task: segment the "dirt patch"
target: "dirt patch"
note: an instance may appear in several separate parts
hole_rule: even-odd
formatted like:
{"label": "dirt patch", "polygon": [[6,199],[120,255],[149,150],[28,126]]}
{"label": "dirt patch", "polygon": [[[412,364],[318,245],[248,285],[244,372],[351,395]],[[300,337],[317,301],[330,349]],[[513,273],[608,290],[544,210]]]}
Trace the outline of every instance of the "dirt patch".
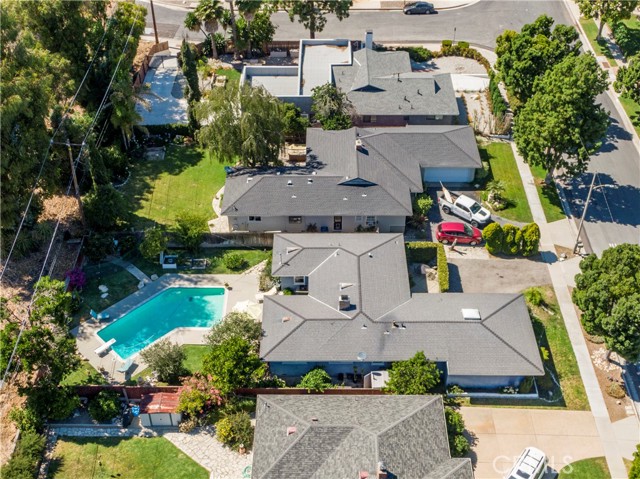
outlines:
{"label": "dirt patch", "polygon": [[8,414],[11,409],[15,407],[21,407],[26,399],[18,395],[17,390],[14,386],[8,384],[0,392],[0,465],[4,464],[8,461],[12,454],[15,437],[17,433],[17,429],[14,423],[8,419]]}
{"label": "dirt patch", "polygon": [[136,72],[142,64],[145,58],[149,53],[150,49],[154,46],[154,42],[139,40],[138,48],[136,52],[136,56],[134,58],[133,67]]}

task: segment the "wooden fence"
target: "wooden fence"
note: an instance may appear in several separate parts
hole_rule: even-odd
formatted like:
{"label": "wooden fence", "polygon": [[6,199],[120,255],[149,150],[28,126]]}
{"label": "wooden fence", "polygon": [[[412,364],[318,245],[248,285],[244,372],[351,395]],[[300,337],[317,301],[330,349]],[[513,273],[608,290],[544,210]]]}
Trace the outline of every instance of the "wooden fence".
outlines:
{"label": "wooden fence", "polygon": [[169,49],[168,41],[164,41],[153,45],[144,59],[138,71],[134,74],[133,81],[134,87],[137,87],[144,83],[145,76],[149,69],[151,60],[155,53]]}
{"label": "wooden fence", "polygon": [[179,391],[180,387],[178,386],[123,386],[101,385],[90,385],[88,386],[77,386],[76,389],[78,396],[90,399],[96,396],[102,390],[114,391],[123,396],[123,389],[129,399],[140,400],[143,394],[147,394],[164,392],[169,393],[175,393]]}
{"label": "wooden fence", "polygon": [[246,396],[267,395],[319,395],[382,395],[386,393],[379,389],[361,388],[330,388],[321,393],[319,392],[309,392],[303,388],[240,388],[236,390],[236,395]]}
{"label": "wooden fence", "polygon": [[209,233],[205,234],[203,244],[201,245],[203,248],[212,247],[235,247],[240,246],[266,248],[273,248],[273,233],[241,232],[230,232],[228,233]]}

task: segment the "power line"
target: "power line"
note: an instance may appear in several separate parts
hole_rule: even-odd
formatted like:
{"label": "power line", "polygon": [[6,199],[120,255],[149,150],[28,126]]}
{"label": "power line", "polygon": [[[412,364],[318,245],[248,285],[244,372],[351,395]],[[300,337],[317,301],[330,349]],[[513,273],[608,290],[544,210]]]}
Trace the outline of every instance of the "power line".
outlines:
{"label": "power line", "polygon": [[67,115],[77,98],[100,51],[102,44],[111,25],[113,16],[109,19],[98,46],[90,63],[86,70],[81,82],[66,109],[59,124],[50,139],[49,144],[45,153],[37,176],[28,201],[10,249],[4,262],[4,266],[0,272],[0,281],[1,281],[7,268],[8,264],[16,245],[34,197],[35,193],[43,172],[56,135],[60,130],[67,118]]}
{"label": "power line", "polygon": [[[75,164],[71,163],[74,169],[80,161],[86,145],[86,141],[96,123],[99,116],[104,106],[114,80],[129,44],[136,23],[140,14],[138,13],[132,23],[131,28],[117,64],[104,95],[102,101],[82,142]],[[28,318],[31,314],[31,308],[35,300],[40,281],[43,277],[47,262],[60,224],[62,219],[64,210],[61,210],[46,255],[27,310]],[[23,320],[16,341],[0,384],[0,390],[4,387],[6,379],[16,354],[19,343],[26,326],[27,319]],[[68,197],[73,183],[73,171],[71,176],[66,193]]]}

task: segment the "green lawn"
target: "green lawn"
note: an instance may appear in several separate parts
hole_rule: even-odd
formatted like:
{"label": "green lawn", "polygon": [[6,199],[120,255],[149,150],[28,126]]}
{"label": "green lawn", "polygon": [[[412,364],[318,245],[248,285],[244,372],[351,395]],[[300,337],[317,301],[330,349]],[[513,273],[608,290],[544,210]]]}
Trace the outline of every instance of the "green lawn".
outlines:
{"label": "green lawn", "polygon": [[[271,254],[271,250],[253,249],[239,249],[214,248],[210,249],[204,249],[196,254],[191,254],[181,251],[170,251],[179,255],[178,265],[180,273],[214,274],[230,274],[239,273],[243,271],[233,271],[227,268],[224,262],[224,257],[231,254],[239,254],[247,260],[249,268],[267,259]],[[137,257],[129,260],[149,276],[153,274],[161,275],[170,272],[175,272],[175,270],[163,270],[161,266],[158,262],[151,262],[141,257]],[[191,257],[204,258],[208,259],[208,266],[203,270],[194,270],[180,267],[186,259]]]}
{"label": "green lawn", "polygon": [[531,172],[536,180],[536,187],[547,222],[552,222],[563,219],[566,217],[562,208],[561,201],[556,188],[554,184],[548,185],[544,183],[544,181],[546,174],[546,170],[539,166],[534,166],[530,165]]}
{"label": "green lawn", "polygon": [[[137,290],[138,280],[132,275],[124,269],[111,263],[100,263],[102,264],[88,266],[84,268],[85,273],[87,278],[87,282],[81,293],[82,302],[80,311],[76,315],[76,319],[88,319],[90,309],[100,312],[113,304],[123,299]],[[105,298],[101,298],[102,292],[97,288],[101,285],[108,286],[108,296]]]}
{"label": "green lawn", "polygon": [[625,96],[618,97],[622,105],[633,124],[638,135],[640,135],[640,105]]}
{"label": "green lawn", "polygon": [[630,57],[640,53],[640,21],[634,14],[632,17],[622,21],[622,26],[615,30],[615,37],[616,43],[622,51],[626,59],[629,59]]}
{"label": "green lawn", "polygon": [[106,382],[104,376],[97,371],[88,361],[82,360],[79,368],[64,378],[60,384],[64,386],[66,385],[73,386],[87,384],[105,384]]}
{"label": "green lawn", "polygon": [[486,181],[497,180],[504,182],[506,188],[504,195],[509,203],[507,208],[495,213],[501,217],[523,223],[528,223],[533,221],[525,193],[512,150],[510,145],[506,143],[496,142],[479,146],[480,155],[483,161],[487,161],[490,165],[490,171]]}
{"label": "green lawn", "polygon": [[[191,375],[201,371],[204,357],[209,350],[208,345],[183,345],[186,355],[184,365]],[[130,378],[135,381],[140,377],[145,377],[151,375],[152,371],[151,368],[147,367],[139,373]]]}
{"label": "green lawn", "polygon": [[173,145],[169,145],[163,161],[152,161],[142,160],[133,166],[130,180],[121,190],[133,204],[134,221],[137,227],[144,227],[156,224],[172,225],[178,213],[185,211],[201,214],[208,219],[216,217],[211,204],[214,196],[225,183],[224,165],[199,148]]}
{"label": "green lawn", "polygon": [[604,457],[596,457],[577,461],[566,466],[561,470],[558,479],[611,479],[611,477]]}
{"label": "green lawn", "polygon": [[147,438],[82,438],[60,437],[55,447],[48,477],[52,479],[127,478],[182,479],[206,479],[210,476],[208,472],[167,440],[161,437]]}
{"label": "green lawn", "polygon": [[227,77],[228,78],[228,82],[236,82],[236,83],[240,81],[241,73],[234,69],[219,69],[215,70],[216,75],[223,75]]}
{"label": "green lawn", "polygon": [[581,18],[580,22],[588,38],[591,45],[595,51],[597,55],[601,55],[607,57],[609,63],[613,66],[617,66],[617,63],[607,45],[605,41],[601,40],[598,42],[596,38],[598,30],[598,26],[593,19],[589,19]]}

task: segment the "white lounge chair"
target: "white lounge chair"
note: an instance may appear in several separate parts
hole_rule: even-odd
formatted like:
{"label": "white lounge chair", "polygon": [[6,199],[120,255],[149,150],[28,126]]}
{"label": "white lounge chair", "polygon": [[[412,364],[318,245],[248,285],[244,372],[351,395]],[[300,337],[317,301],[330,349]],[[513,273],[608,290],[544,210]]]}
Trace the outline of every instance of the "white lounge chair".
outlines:
{"label": "white lounge chair", "polygon": [[96,313],[92,308],[90,311],[90,316],[98,321],[106,320],[110,319],[110,315],[107,313]]}
{"label": "white lounge chair", "polygon": [[101,356],[110,349],[112,345],[116,342],[116,338],[113,338],[103,344],[94,351],[98,356]]}

